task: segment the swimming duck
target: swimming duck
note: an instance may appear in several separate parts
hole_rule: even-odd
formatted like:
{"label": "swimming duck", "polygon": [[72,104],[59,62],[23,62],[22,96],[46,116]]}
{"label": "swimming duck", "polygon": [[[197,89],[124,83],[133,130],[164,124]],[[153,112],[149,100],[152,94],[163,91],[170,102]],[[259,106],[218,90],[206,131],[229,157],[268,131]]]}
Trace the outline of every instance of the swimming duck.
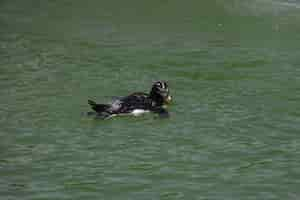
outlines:
{"label": "swimming duck", "polygon": [[99,104],[91,100],[88,100],[88,103],[91,107],[100,117],[107,118],[112,117],[118,115],[127,114],[131,114],[137,116],[143,113],[147,112],[151,112],[156,113],[163,117],[169,117],[168,111],[164,108],[171,100],[169,89],[167,83],[164,81],[158,81],[153,84],[149,94],[141,92],[136,92],[124,97],[116,99],[109,104]]}

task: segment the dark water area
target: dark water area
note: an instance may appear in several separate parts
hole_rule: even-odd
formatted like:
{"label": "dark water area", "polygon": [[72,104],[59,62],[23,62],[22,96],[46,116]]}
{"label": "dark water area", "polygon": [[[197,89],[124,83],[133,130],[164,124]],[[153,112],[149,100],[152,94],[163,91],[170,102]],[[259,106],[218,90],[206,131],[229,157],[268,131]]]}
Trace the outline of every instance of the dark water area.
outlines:
{"label": "dark water area", "polygon": [[[300,1],[261,0],[245,1],[238,0],[190,1],[169,0],[157,1],[94,1],[72,1],[0,0],[0,199],[14,200],[57,199],[140,199],[300,199],[300,170]],[[148,91],[155,80],[167,80],[174,100],[169,107],[170,119],[160,119],[152,114],[136,117],[118,117],[103,121],[82,114],[90,110],[86,99],[93,99],[99,102],[106,102],[115,96],[123,96],[135,91]]]}

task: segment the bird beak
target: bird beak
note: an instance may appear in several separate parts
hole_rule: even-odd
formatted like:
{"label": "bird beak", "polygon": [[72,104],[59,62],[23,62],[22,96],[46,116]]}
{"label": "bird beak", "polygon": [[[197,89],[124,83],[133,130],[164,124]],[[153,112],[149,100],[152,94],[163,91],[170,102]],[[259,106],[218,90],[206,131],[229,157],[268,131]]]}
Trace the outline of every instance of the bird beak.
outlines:
{"label": "bird beak", "polygon": [[166,103],[170,104],[169,103],[171,102],[172,98],[169,94],[166,99]]}

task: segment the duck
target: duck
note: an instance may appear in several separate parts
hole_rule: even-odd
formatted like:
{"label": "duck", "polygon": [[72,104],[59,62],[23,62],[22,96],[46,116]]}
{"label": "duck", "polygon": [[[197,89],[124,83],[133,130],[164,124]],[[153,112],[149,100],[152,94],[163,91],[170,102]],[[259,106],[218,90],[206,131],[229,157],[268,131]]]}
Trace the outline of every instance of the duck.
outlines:
{"label": "duck", "polygon": [[127,96],[119,98],[114,99],[111,103],[106,104],[98,103],[92,100],[88,100],[88,103],[93,111],[101,118],[106,119],[114,116],[123,115],[130,115],[139,116],[144,113],[151,112],[158,114],[161,117],[169,117],[169,114],[166,108],[168,104],[170,104],[172,97],[171,97],[168,85],[166,81],[157,81],[152,84],[151,89],[149,93],[139,92],[135,92]]}

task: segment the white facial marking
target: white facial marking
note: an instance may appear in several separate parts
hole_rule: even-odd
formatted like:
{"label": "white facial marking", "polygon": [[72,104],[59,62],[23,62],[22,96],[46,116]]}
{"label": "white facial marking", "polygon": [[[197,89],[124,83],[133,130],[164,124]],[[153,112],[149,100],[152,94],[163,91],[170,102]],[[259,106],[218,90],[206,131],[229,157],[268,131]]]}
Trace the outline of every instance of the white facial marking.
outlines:
{"label": "white facial marking", "polygon": [[158,88],[161,88],[161,82],[157,82],[156,85]]}

